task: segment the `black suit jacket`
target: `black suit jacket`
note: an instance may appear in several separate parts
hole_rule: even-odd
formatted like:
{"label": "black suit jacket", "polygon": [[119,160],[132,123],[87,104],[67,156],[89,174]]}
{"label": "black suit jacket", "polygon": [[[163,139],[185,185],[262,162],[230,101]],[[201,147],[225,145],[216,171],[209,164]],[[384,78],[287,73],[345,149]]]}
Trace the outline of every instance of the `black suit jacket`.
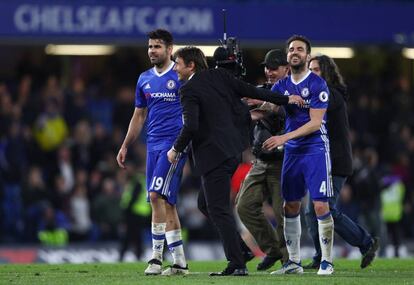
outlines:
{"label": "black suit jacket", "polygon": [[242,97],[254,98],[278,104],[288,104],[288,97],[258,88],[237,79],[223,68],[205,70],[197,73],[179,89],[180,98],[183,109],[183,127],[173,147],[180,153],[192,142],[193,160],[196,172],[201,175],[216,167],[221,163],[231,157],[238,155],[249,146],[249,138],[250,116],[248,108],[241,100]]}

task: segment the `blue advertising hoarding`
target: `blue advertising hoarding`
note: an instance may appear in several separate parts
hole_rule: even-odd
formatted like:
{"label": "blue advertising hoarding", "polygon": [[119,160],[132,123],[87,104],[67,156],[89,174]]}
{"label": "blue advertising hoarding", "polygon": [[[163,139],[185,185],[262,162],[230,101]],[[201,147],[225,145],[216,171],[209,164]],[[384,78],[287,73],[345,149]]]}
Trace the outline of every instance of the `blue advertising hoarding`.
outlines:
{"label": "blue advertising hoarding", "polygon": [[174,35],[178,42],[215,42],[222,37],[223,27],[222,8],[227,10],[228,35],[239,37],[244,43],[283,41],[293,34],[302,34],[308,36],[313,42],[336,43],[400,43],[414,45],[414,21],[410,20],[414,11],[414,3],[365,3],[321,2],[296,4],[291,2],[261,4],[256,2],[236,5],[230,4],[192,5],[188,4],[176,5],[162,5],[140,4],[136,2],[102,1],[18,1],[0,2],[0,42],[25,40],[76,42],[101,42],[110,43],[117,42],[132,43],[145,41],[147,31],[160,27],[169,29]]}

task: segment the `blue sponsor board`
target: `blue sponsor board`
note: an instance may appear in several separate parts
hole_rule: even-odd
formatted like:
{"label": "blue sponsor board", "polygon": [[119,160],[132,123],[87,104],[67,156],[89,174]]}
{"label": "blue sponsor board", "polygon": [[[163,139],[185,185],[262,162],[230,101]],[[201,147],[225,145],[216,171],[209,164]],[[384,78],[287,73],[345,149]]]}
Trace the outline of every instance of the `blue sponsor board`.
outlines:
{"label": "blue sponsor board", "polygon": [[98,4],[68,4],[44,3],[0,3],[1,19],[0,36],[20,37],[24,36],[37,37],[60,38],[74,37],[81,39],[117,38],[132,41],[146,38],[146,33],[160,27],[168,29],[178,38],[208,39],[218,37],[220,29],[216,27],[218,20],[214,17],[218,16],[220,10],[209,7],[179,6],[175,7],[166,6],[134,5],[120,5],[115,2],[105,2]]}
{"label": "blue sponsor board", "polygon": [[414,44],[414,21],[410,21],[414,7],[414,3],[368,2],[370,3],[352,2],[348,3],[338,2],[329,2],[297,3],[291,2],[262,4],[255,2],[251,3],[229,4],[193,5],[189,4],[161,5],[143,4],[139,2],[99,1],[1,1],[0,6],[0,40],[18,39],[16,40],[37,39],[42,41],[91,42],[141,42],[146,40],[146,33],[160,27],[170,30],[179,42],[215,42],[222,37],[223,27],[222,8],[227,10],[228,35],[239,37],[243,42],[272,41],[283,41],[293,34],[304,34],[316,42],[331,43],[391,43]]}

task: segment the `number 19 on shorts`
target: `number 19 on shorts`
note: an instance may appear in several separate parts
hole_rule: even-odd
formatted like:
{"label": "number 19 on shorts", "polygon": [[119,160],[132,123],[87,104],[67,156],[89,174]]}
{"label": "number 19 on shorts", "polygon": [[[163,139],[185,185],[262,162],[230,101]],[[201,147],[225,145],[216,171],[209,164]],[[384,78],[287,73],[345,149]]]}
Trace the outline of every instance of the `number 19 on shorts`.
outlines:
{"label": "number 19 on shorts", "polygon": [[162,188],[164,180],[163,177],[158,177],[154,176],[152,180],[152,182],[150,188],[150,189],[159,190]]}

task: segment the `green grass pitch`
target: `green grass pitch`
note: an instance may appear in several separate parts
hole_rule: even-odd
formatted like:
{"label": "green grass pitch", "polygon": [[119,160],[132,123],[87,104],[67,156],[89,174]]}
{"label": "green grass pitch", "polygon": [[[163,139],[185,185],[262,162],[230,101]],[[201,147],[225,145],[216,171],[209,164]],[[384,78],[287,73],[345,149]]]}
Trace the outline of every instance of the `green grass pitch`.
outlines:
{"label": "green grass pitch", "polygon": [[[227,264],[223,261],[189,262],[191,275],[185,276],[175,276],[171,277],[159,276],[145,276],[143,272],[147,264],[142,262],[134,263],[102,264],[67,264],[53,265],[41,264],[19,265],[0,265],[0,284],[52,284],[56,285],[63,284],[108,284],[112,285],[121,284],[133,284],[176,285],[187,284],[191,285],[202,284],[233,284],[237,285],[248,284],[256,285],[271,284],[281,284],[285,285],[292,284],[327,284],[331,285],[340,284],[356,284],[360,285],[371,284],[379,285],[414,284],[414,259],[376,259],[371,266],[363,270],[359,269],[359,260],[347,260],[339,259],[335,260],[335,271],[333,276],[316,276],[316,270],[306,270],[303,275],[272,276],[267,272],[257,272],[255,268],[258,262],[256,259],[248,264],[250,276],[242,277],[208,277],[209,272],[222,270]],[[280,263],[272,269],[276,270]]]}

